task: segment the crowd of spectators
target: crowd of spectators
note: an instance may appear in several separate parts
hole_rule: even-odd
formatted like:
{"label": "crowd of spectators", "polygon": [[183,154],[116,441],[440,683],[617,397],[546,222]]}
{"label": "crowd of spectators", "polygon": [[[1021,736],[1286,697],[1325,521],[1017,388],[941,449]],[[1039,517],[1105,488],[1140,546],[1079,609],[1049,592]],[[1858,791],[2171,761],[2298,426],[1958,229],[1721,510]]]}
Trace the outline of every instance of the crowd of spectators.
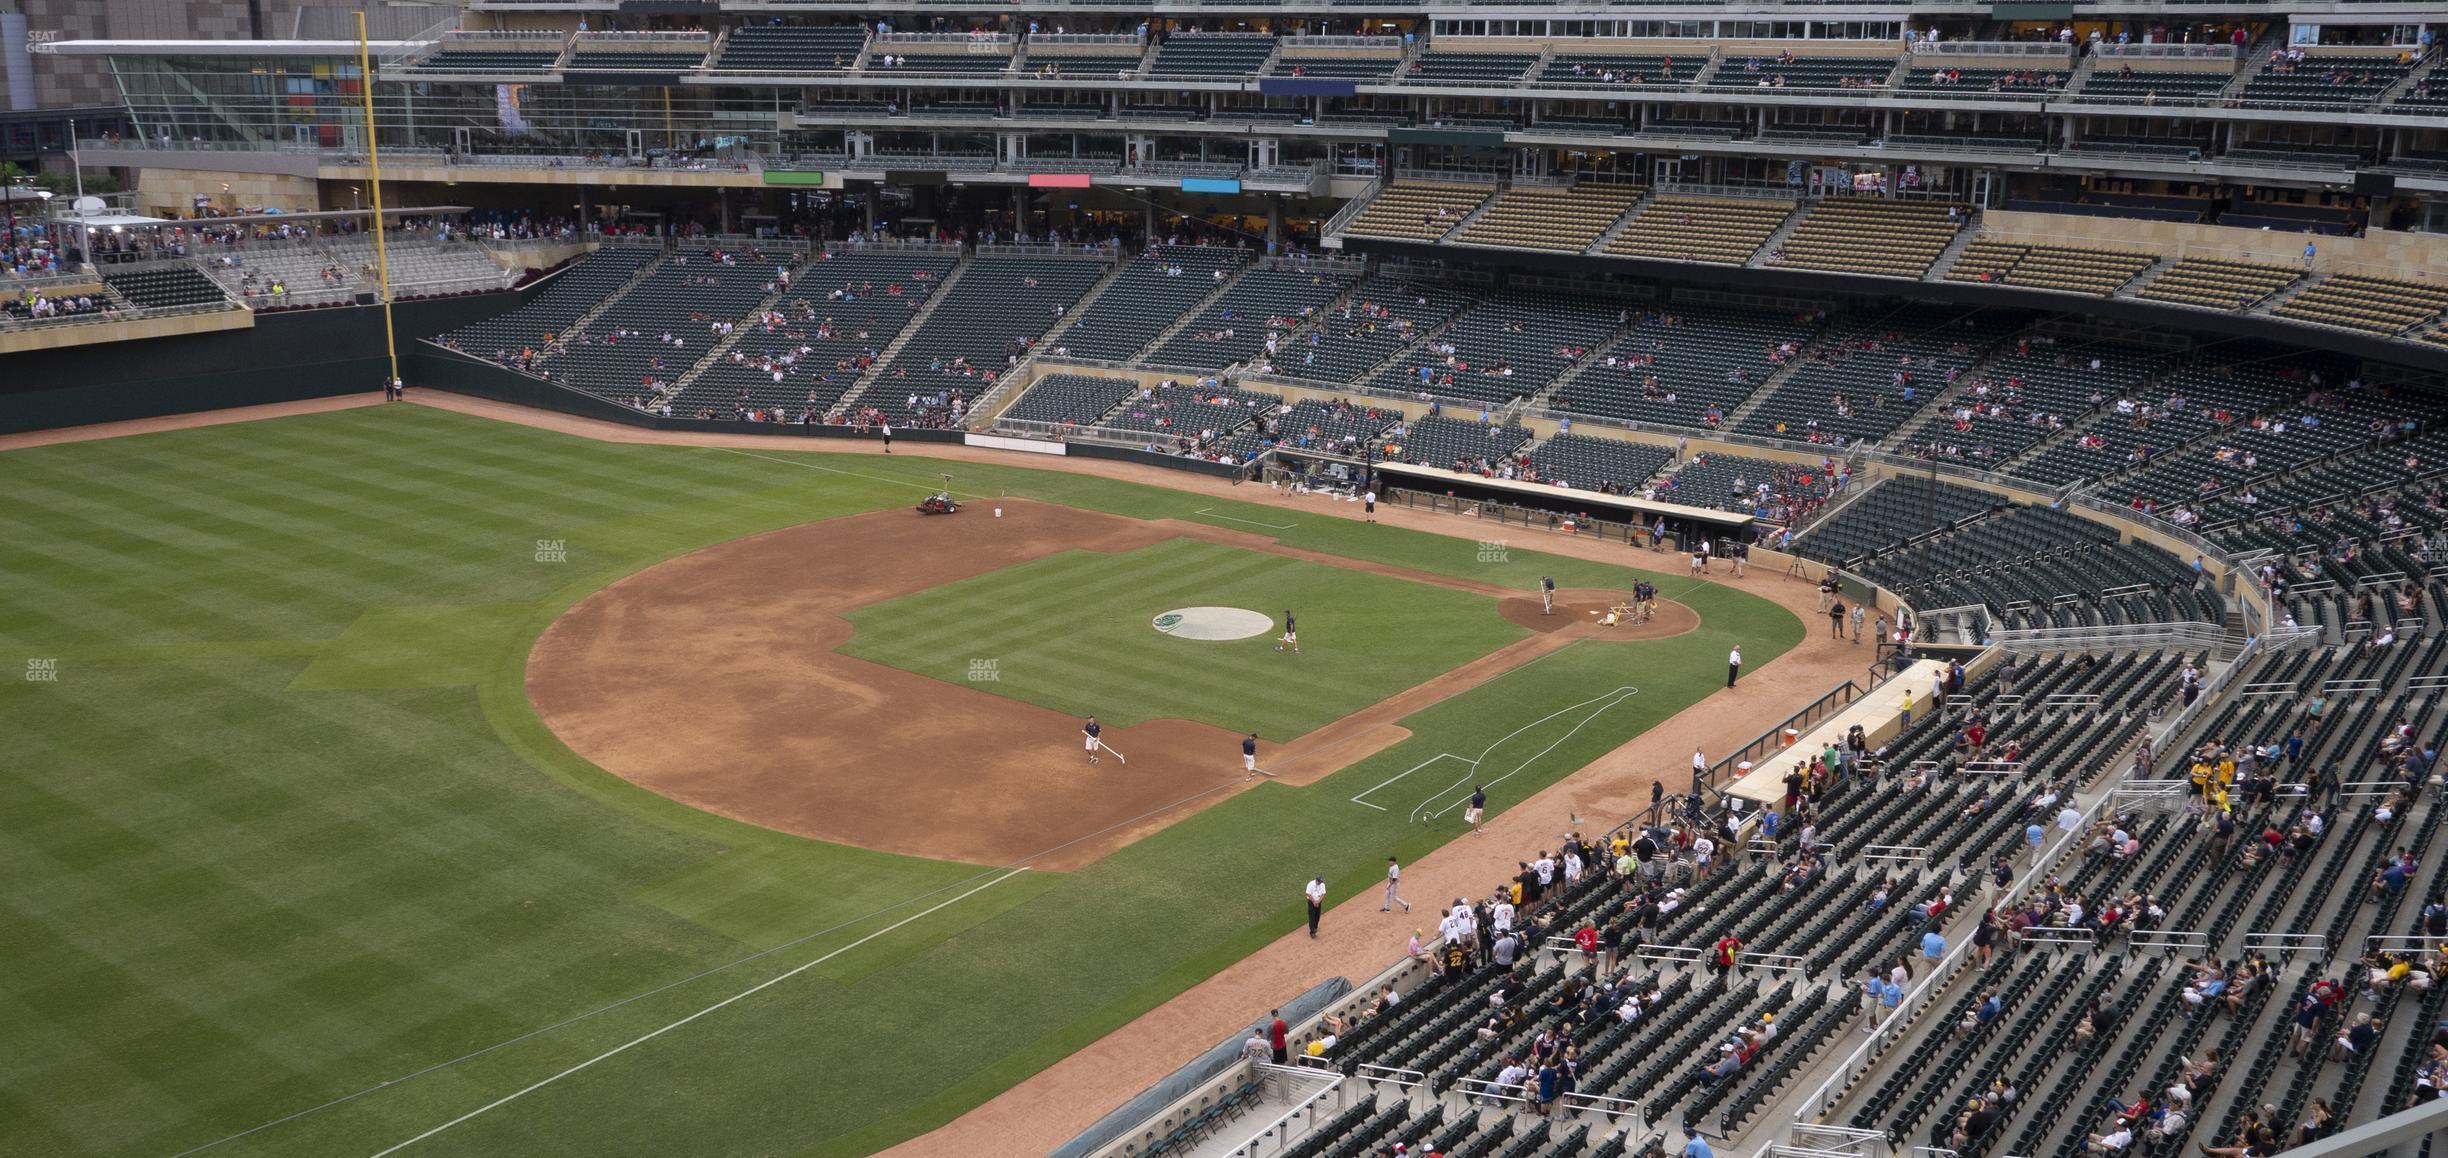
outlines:
{"label": "crowd of spectators", "polygon": [[51,295],[31,288],[21,290],[0,312],[11,318],[24,321],[39,321],[86,315],[116,316],[117,311],[106,298],[98,297],[89,292],[70,294]]}

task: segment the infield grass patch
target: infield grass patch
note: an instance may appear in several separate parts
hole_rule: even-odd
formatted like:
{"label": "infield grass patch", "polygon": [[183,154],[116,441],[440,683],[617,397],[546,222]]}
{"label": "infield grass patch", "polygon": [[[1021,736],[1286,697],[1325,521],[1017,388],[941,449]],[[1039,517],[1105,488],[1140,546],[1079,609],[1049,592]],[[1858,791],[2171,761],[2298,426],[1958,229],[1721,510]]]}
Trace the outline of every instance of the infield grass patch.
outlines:
{"label": "infield grass patch", "polygon": [[[1094,714],[1117,727],[1174,717],[1284,740],[1308,732],[1530,634],[1498,615],[1493,599],[1469,592],[1183,537],[1119,554],[1071,551],[863,608],[848,616],[858,629],[841,651],[951,682],[964,682],[974,657],[992,657],[998,678],[971,686],[1074,715]],[[1151,621],[1166,610],[1195,605],[1244,607],[1279,619],[1286,607],[1297,613],[1303,651],[1279,653],[1274,633],[1232,641],[1196,641],[1159,633]]]}

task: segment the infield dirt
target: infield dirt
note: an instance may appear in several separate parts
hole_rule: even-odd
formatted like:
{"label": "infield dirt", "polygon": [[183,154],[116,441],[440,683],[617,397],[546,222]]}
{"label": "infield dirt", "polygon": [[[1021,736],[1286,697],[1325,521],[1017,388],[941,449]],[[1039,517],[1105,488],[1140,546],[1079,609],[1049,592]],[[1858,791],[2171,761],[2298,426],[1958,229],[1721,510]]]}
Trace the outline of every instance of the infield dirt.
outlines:
{"label": "infield dirt", "polygon": [[1060,870],[1079,867],[1248,786],[1235,734],[1208,724],[1173,719],[1107,729],[1104,741],[1129,759],[1087,764],[1075,720],[1046,708],[837,652],[853,631],[843,612],[1072,549],[1116,554],[1184,536],[1487,595],[1503,616],[1537,633],[1263,753],[1261,764],[1285,783],[1310,783],[1407,738],[1397,720],[1583,637],[1656,638],[1692,630],[1698,618],[1684,605],[1663,602],[1655,623],[1613,631],[1596,627],[1594,612],[1616,598],[1607,591],[1560,590],[1553,617],[1517,590],[1287,547],[1261,536],[1181,521],[1133,519],[1019,499],[993,499],[946,518],[897,509],[818,522],[724,543],[652,566],[588,596],[543,632],[527,662],[526,689],[541,718],[576,752],[610,772],[690,806],[781,831],[895,853]]}

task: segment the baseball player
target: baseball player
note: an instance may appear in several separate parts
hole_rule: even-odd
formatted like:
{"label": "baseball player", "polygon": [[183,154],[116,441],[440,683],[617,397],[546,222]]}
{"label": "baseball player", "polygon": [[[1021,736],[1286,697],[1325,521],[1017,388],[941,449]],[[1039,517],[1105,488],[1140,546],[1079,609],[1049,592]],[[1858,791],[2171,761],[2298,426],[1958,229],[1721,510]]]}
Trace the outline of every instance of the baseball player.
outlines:
{"label": "baseball player", "polygon": [[1241,747],[1245,770],[1245,780],[1253,778],[1258,774],[1255,764],[1255,756],[1257,749],[1257,734],[1253,732],[1245,736],[1241,743]]}
{"label": "baseball player", "polygon": [[1284,615],[1284,627],[1276,649],[1280,653],[1288,649],[1295,654],[1299,653],[1294,615],[1290,609],[1286,609]]}
{"label": "baseball player", "polygon": [[1092,714],[1086,720],[1082,728],[1088,761],[1093,765],[1099,763],[1101,727]]}
{"label": "baseball player", "polygon": [[1386,883],[1381,912],[1388,912],[1393,904],[1400,904],[1406,913],[1411,912],[1411,906],[1407,900],[1401,897],[1399,890],[1401,870],[1397,857],[1389,856],[1387,860]]}
{"label": "baseball player", "polygon": [[1555,583],[1551,576],[1543,576],[1540,582],[1542,599],[1542,615],[1553,615],[1553,597],[1555,589]]}

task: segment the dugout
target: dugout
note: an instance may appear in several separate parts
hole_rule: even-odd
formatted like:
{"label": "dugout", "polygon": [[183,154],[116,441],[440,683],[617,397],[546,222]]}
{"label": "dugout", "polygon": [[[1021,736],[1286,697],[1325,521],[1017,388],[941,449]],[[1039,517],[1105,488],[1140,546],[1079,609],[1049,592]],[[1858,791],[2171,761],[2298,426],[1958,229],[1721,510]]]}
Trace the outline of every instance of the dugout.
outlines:
{"label": "dugout", "polygon": [[1651,528],[1663,518],[1670,544],[1680,546],[1701,533],[1725,543],[1753,541],[1757,519],[1752,515],[1660,501],[1488,477],[1435,467],[1380,461],[1372,465],[1380,481],[1381,501],[1471,515],[1499,524],[1579,534],[1596,534],[1619,541],[1647,545]]}

